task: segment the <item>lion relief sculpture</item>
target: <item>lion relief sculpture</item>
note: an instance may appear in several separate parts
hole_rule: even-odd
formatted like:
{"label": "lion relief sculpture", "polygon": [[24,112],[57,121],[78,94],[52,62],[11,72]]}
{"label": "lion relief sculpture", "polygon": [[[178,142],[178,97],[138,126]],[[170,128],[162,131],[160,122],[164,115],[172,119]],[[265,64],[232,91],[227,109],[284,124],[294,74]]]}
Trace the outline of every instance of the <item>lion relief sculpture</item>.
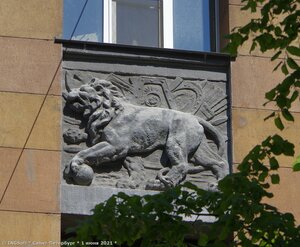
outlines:
{"label": "lion relief sculpture", "polygon": [[[85,131],[90,142],[90,147],[78,152],[65,167],[64,176],[80,185],[90,185],[94,176],[93,167],[106,163],[119,161],[124,163],[133,156],[138,156],[161,148],[169,160],[170,166],[161,168],[157,173],[157,177],[149,182],[148,189],[157,189],[175,186],[184,180],[187,174],[198,173],[210,169],[218,180],[223,178],[228,173],[228,163],[222,158],[225,148],[225,141],[220,132],[211,124],[207,121],[191,114],[164,108],[139,106],[128,103],[114,85],[110,81],[94,78],[88,83],[73,89],[66,88],[68,92],[63,95],[66,101],[66,106],[83,116],[86,121]],[[208,144],[205,132],[209,133],[219,149],[217,153]]]}

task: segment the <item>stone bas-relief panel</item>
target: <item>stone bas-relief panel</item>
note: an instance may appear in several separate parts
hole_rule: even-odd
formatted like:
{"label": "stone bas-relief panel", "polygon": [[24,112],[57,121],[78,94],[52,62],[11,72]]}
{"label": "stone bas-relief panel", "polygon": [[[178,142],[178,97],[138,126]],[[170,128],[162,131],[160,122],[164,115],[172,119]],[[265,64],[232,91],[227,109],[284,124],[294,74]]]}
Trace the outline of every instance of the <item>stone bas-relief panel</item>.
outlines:
{"label": "stone bas-relief panel", "polygon": [[185,181],[189,181],[205,189],[212,189],[216,187],[217,181],[225,176],[229,171],[227,159],[227,106],[226,85],[224,81],[210,80],[203,78],[192,79],[139,76],[126,76],[122,75],[65,70],[65,90],[63,94],[63,164],[62,168],[64,183],[82,186],[106,186],[118,188],[145,190],[163,190],[168,187],[174,186]]}

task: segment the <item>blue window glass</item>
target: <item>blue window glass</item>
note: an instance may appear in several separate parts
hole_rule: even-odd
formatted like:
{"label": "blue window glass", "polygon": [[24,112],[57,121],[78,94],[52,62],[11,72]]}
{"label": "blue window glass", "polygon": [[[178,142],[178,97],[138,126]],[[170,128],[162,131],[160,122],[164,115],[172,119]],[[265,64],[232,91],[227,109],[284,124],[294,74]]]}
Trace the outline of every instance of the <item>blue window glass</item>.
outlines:
{"label": "blue window glass", "polygon": [[[87,0],[64,0],[64,9],[63,32],[63,38],[68,39],[88,41],[101,42],[103,41],[103,0],[88,0],[85,8],[83,12],[81,12]],[[75,28],[74,34],[72,34]]]}
{"label": "blue window glass", "polygon": [[210,12],[209,7],[209,0],[190,0],[186,1],[180,0],[173,0],[173,26],[174,24],[173,32],[174,38],[173,40],[174,44],[174,48],[188,50],[209,51],[211,50],[210,43],[210,20],[209,16]]}
{"label": "blue window glass", "polygon": [[123,44],[158,47],[159,45],[159,0],[116,0],[116,43]]}

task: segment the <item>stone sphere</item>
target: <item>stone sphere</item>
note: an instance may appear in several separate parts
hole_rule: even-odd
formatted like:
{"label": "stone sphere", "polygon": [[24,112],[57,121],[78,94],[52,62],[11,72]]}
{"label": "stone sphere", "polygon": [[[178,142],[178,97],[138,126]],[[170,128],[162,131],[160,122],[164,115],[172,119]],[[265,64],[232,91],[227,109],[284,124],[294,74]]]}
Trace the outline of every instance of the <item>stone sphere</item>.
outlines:
{"label": "stone sphere", "polygon": [[77,172],[73,177],[74,181],[79,185],[90,185],[93,179],[94,175],[93,169],[89,166],[85,164],[83,164],[79,166],[79,170]]}

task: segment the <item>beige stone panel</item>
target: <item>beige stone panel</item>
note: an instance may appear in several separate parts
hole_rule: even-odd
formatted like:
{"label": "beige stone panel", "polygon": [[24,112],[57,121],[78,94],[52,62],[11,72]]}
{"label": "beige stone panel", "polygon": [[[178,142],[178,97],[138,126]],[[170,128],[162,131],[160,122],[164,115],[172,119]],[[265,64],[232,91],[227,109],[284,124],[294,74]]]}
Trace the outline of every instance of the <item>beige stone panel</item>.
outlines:
{"label": "beige stone panel", "polygon": [[60,181],[60,152],[51,151],[33,150],[25,149],[21,158],[1,204],[0,205],[0,209],[7,210],[53,213],[59,213],[60,197],[59,187]]}
{"label": "beige stone panel", "polygon": [[55,80],[53,82],[49,91],[49,95],[53,95],[60,96],[62,95],[61,82],[61,77],[62,71],[61,67],[60,67],[55,77]]}
{"label": "beige stone panel", "polygon": [[300,181],[299,176],[300,178],[300,172],[294,172],[289,168],[280,168],[279,171],[280,179],[280,183],[277,185],[271,185],[270,191],[274,194],[273,198],[266,200],[266,203],[270,204],[278,208],[280,212],[288,212],[293,213],[294,216],[299,225],[300,221],[300,200],[299,193]]}
{"label": "beige stone panel", "polygon": [[237,168],[239,164],[237,163],[233,163],[232,166],[232,172],[235,173],[240,171],[237,169]]}
{"label": "beige stone panel", "polygon": [[[1,224],[0,239],[1,246],[13,246],[13,244],[6,241],[25,241],[24,243],[17,246],[60,246],[49,243],[50,241],[55,242],[60,242],[60,215],[49,214],[29,213],[18,212],[0,211],[0,220]],[[40,244],[34,244],[33,241],[38,242],[44,242]],[[29,242],[26,241],[31,241],[31,245]]]}
{"label": "beige stone panel", "polygon": [[[249,23],[251,19],[254,19],[259,18],[260,14],[258,12],[252,13],[249,11],[243,11],[241,10],[241,6],[231,5],[229,7],[229,31],[232,31],[233,28],[243,26],[248,23]],[[243,44],[243,46],[239,48],[238,53],[242,55],[249,55],[252,43],[248,41]],[[251,52],[251,55],[270,57],[272,56],[272,52],[267,52],[263,54],[257,49],[255,49],[255,50]],[[250,39],[251,41],[251,37],[250,35]]]}
{"label": "beige stone panel", "polygon": [[[229,4],[234,5],[239,5],[243,6],[247,4],[246,3],[241,1],[242,0],[229,0]],[[257,2],[258,6],[262,6],[260,5],[262,4],[258,3]]]}
{"label": "beige stone panel", "polygon": [[47,96],[46,100],[42,108],[39,116],[34,127],[30,137],[26,146],[26,148],[30,148],[52,150],[61,150],[61,113],[61,96]]}
{"label": "beige stone panel", "polygon": [[1,118],[0,125],[0,146],[9,147],[23,147],[31,129],[43,99],[43,96],[37,95],[24,94],[16,93],[8,93],[0,92],[0,114]]}
{"label": "beige stone panel", "polygon": [[[295,122],[286,124],[286,129],[283,131],[278,130],[275,126],[273,120],[264,121],[264,118],[272,111],[261,110],[239,109],[233,109],[232,113],[233,151],[233,159],[235,163],[240,163],[243,159],[255,145],[259,144],[268,136],[276,134],[280,134],[283,138],[287,139],[295,145],[295,156],[298,156],[300,153],[300,141],[299,137],[300,129],[300,113],[294,113]],[[291,167],[295,157],[280,156],[278,159],[283,166],[287,166]]]}
{"label": "beige stone panel", "polygon": [[22,37],[31,38],[48,39],[52,39],[60,34],[62,29],[62,16],[63,0],[2,0],[0,2],[0,36]]}
{"label": "beige stone panel", "polygon": [[1,159],[0,166],[0,198],[2,198],[2,196],[9,180],[17,161],[21,152],[21,149],[5,148],[0,147],[0,155]]}
{"label": "beige stone panel", "polygon": [[[252,14],[250,10],[242,11],[241,8],[242,6],[233,5],[229,5],[229,31],[232,31],[233,28],[243,26],[249,23],[251,19],[255,19],[260,17],[260,10],[259,8],[257,12],[253,13]],[[249,39],[249,40],[244,43],[243,46],[239,48],[238,53],[241,55],[251,55],[258,56],[267,57],[271,58],[275,54],[273,50],[268,51],[263,53],[257,48],[250,53],[252,54],[249,53],[252,45],[251,39],[251,35]],[[297,46],[298,46],[298,40],[297,40],[291,44]],[[279,22],[283,20],[283,15],[281,20],[280,18],[278,21]],[[283,58],[284,54],[279,57]],[[298,57],[294,57],[295,59],[299,59]]]}
{"label": "beige stone panel", "polygon": [[[257,57],[239,56],[231,65],[232,100],[233,106],[239,107],[256,108],[273,109],[277,109],[274,104],[268,104],[264,108],[263,105],[267,100],[265,98],[265,93],[269,91],[285,78],[280,70],[272,72],[278,61],[271,62],[268,58]],[[300,111],[300,107],[298,102],[298,107],[293,109]]]}
{"label": "beige stone panel", "polygon": [[229,0],[229,4],[234,5],[244,5],[246,4],[241,2],[243,1],[239,0]]}
{"label": "beige stone panel", "polygon": [[242,6],[229,5],[229,23],[230,29],[234,28],[235,27],[242,26],[246,24],[252,19],[254,19],[259,18],[260,14],[261,13],[257,12],[251,13],[250,11],[246,10],[241,10]]}
{"label": "beige stone panel", "polygon": [[[0,90],[2,91],[23,92],[45,94],[49,88],[51,82],[60,63],[61,55],[61,45],[52,43],[54,41],[34,40],[14,38],[0,37],[0,54],[1,58],[0,65]],[[59,77],[56,76],[54,84],[60,84]]]}

